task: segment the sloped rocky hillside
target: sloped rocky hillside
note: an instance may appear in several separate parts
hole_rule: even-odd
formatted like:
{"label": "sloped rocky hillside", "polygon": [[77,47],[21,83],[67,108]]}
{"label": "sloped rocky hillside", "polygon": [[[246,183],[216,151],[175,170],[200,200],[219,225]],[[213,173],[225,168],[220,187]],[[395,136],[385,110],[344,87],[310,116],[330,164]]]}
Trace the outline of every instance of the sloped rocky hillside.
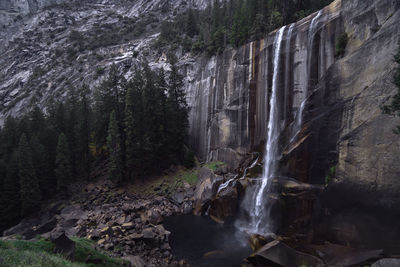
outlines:
{"label": "sloped rocky hillside", "polygon": [[166,0],[144,1],[98,1],[94,0],[80,1],[7,1],[0,2],[0,51],[1,55],[0,64],[1,68],[0,75],[0,122],[8,115],[16,115],[36,104],[44,107],[50,97],[62,98],[67,87],[71,85],[78,87],[84,83],[93,88],[99,83],[111,64],[117,64],[122,72],[129,78],[131,66],[140,59],[145,58],[154,65],[165,64],[162,55],[151,46],[158,35],[161,22],[176,15],[185,10],[190,6],[194,8],[203,8],[209,3],[205,0],[193,1],[170,1]]}

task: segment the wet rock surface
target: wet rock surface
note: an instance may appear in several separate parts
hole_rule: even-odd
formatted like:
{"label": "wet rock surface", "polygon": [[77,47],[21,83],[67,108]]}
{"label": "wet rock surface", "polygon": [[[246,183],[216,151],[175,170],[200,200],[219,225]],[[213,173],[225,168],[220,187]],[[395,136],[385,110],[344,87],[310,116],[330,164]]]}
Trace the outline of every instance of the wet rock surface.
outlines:
{"label": "wet rock surface", "polygon": [[206,167],[202,167],[199,172],[199,180],[196,186],[196,189],[194,193],[194,204],[193,208],[194,214],[199,215],[204,214],[208,208],[212,200],[216,194],[219,186],[223,183],[224,180],[222,176],[219,176],[213,173],[210,169]]}
{"label": "wet rock surface", "polygon": [[285,244],[279,241],[273,241],[261,247],[258,251],[256,251],[253,255],[247,259],[253,266],[266,266],[270,265],[287,266],[299,266],[303,265],[310,266],[320,266],[324,263],[319,259],[311,255],[297,251],[291,248]]}
{"label": "wet rock surface", "polygon": [[381,266],[378,264],[390,264],[397,263],[398,259],[385,259],[377,260],[383,257],[383,250],[375,250],[355,249],[350,247],[327,243],[323,245],[313,245],[302,243],[301,242],[291,246],[286,243],[292,242],[289,240],[283,241],[278,239],[267,243],[255,251],[256,252],[246,259],[246,266],[316,266],[369,266],[374,264],[377,266]]}

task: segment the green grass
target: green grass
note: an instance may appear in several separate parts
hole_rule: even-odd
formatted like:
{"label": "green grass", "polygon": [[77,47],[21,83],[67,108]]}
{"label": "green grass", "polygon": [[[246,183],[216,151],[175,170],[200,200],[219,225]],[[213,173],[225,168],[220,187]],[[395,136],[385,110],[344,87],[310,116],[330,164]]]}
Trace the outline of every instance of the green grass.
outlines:
{"label": "green grass", "polygon": [[330,167],[326,176],[325,177],[325,183],[326,185],[330,183],[335,177],[336,173],[336,166],[331,166],[333,167]]}
{"label": "green grass", "polygon": [[[198,180],[198,168],[187,169],[181,166],[176,169],[176,171],[167,175],[148,178],[144,183],[138,181],[128,185],[128,191],[133,194],[137,195],[148,196],[156,195],[163,192],[172,192],[178,188],[183,187],[185,182],[191,185],[195,185]],[[210,162],[204,165],[211,170],[214,171],[219,167],[226,166],[226,163],[217,161],[213,161],[215,162]],[[155,191],[154,188],[158,188],[160,190]]]}
{"label": "green grass", "polygon": [[193,185],[197,183],[198,179],[197,171],[190,170],[185,172],[181,175],[182,179],[191,185]]}
{"label": "green grass", "polygon": [[57,267],[59,266],[72,267],[76,267],[87,266],[84,264],[78,263],[74,263],[64,259],[60,256],[46,252],[42,252],[27,250],[21,250],[23,251],[12,249],[0,249],[0,266],[9,267],[22,266],[20,267],[30,266],[34,267],[51,266]]}
{"label": "green grass", "polygon": [[[145,184],[138,181],[128,185],[128,191],[133,194],[137,195],[148,196],[156,195],[163,192],[173,192],[178,188],[183,187],[185,182],[191,185],[195,185],[198,180],[198,168],[188,169],[184,168],[181,166],[174,172],[167,175],[152,177],[145,180]],[[159,190],[155,191],[154,188],[159,188]]]}
{"label": "green grass", "polygon": [[218,161],[213,161],[215,162],[210,162],[205,165],[207,167],[211,170],[214,171],[219,167],[225,166],[226,164],[226,163]]}
{"label": "green grass", "polygon": [[[17,266],[23,267],[28,266],[38,267],[45,266],[55,266],[78,267],[82,266],[86,267],[99,266],[124,266],[124,261],[120,259],[112,258],[94,249],[94,242],[86,239],[78,238],[71,238],[76,244],[75,257],[74,262],[67,260],[61,255],[55,254],[53,253],[54,245],[49,241],[42,239],[32,241],[16,240],[7,240],[9,241],[0,240],[0,266],[8,267]],[[91,263],[86,263],[89,258]]]}
{"label": "green grass", "polygon": [[110,257],[97,251],[94,249],[95,245],[94,241],[82,238],[73,237],[72,239],[76,244],[75,257],[75,261],[80,262],[86,262],[89,256],[92,261],[100,263],[94,264],[87,264],[84,266],[105,266],[103,267],[112,266],[124,266],[124,261],[120,259]]}

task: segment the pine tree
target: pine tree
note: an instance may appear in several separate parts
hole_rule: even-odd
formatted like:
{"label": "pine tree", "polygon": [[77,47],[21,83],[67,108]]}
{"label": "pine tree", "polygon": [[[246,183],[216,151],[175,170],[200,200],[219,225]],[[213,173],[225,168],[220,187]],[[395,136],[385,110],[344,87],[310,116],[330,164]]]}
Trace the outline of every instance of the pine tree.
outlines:
{"label": "pine tree", "polygon": [[187,12],[186,32],[186,34],[191,38],[192,38],[198,34],[198,31],[196,18],[194,12],[194,10],[190,8]]}
{"label": "pine tree", "polygon": [[25,134],[23,134],[20,140],[18,149],[19,169],[19,173],[20,191],[22,208],[21,213],[23,217],[37,211],[40,205],[41,198],[41,194],[39,184],[36,175],[32,160],[31,148],[28,143],[27,138]]}
{"label": "pine tree", "polygon": [[183,86],[183,76],[178,72],[177,62],[176,58],[172,55],[170,55],[171,72],[169,72],[168,93],[167,105],[168,109],[168,128],[167,126],[168,137],[169,151],[174,155],[178,157],[181,161],[183,157],[183,149],[185,140],[187,135],[188,121],[188,112],[186,98]]}
{"label": "pine tree", "polygon": [[67,139],[64,133],[61,133],[58,138],[57,150],[56,155],[56,169],[55,171],[57,179],[57,190],[61,192],[66,193],[68,184],[71,182],[72,175],[71,174],[70,151],[68,145]]}
{"label": "pine tree", "polygon": [[126,97],[125,116],[126,147],[126,158],[127,174],[129,179],[131,179],[135,171],[140,177],[138,170],[142,170],[141,165],[142,157],[143,153],[142,148],[143,132],[143,128],[141,124],[143,123],[143,87],[144,83],[141,70],[136,67],[134,72],[134,76],[132,80],[128,83],[128,89]]}
{"label": "pine tree", "polygon": [[14,150],[17,146],[19,141],[18,124],[18,122],[15,118],[10,116],[9,118],[8,116],[5,122],[4,127],[1,132],[1,142],[0,144],[2,157],[5,159],[10,157]]}
{"label": "pine tree", "polygon": [[[97,146],[101,149],[106,143],[107,133],[107,129],[111,112],[114,110],[116,114],[116,118],[119,129],[121,140],[124,140],[124,133],[123,129],[124,121],[124,115],[126,91],[126,81],[124,77],[118,73],[118,68],[112,64],[108,78],[95,90],[94,95],[95,104],[94,102],[95,121],[94,130],[95,130]],[[125,144],[121,144],[122,151],[124,151]]]}
{"label": "pine tree", "polygon": [[166,167],[169,165],[168,158],[165,157],[165,155],[168,155],[168,139],[167,126],[168,128],[167,121],[168,117],[167,98],[167,93],[168,85],[166,80],[165,73],[162,67],[159,71],[156,82],[156,87],[157,85],[159,95],[160,103],[159,102],[161,112],[160,131],[160,135],[159,137],[161,146],[159,149],[158,157],[157,161],[165,163],[162,167]]}
{"label": "pine tree", "polygon": [[79,153],[80,171],[81,172],[85,173],[87,178],[89,177],[90,173],[90,167],[91,157],[89,149],[91,124],[90,126],[91,109],[88,97],[89,93],[89,89],[85,84],[81,89],[81,90],[78,108],[79,106],[79,113],[77,127],[77,133],[79,145],[78,152]]}
{"label": "pine tree", "polygon": [[69,156],[70,156],[69,160],[71,167],[71,174],[76,175],[78,171],[78,160],[80,149],[78,133],[79,129],[79,124],[77,123],[78,119],[79,111],[79,97],[77,92],[74,87],[70,87],[67,96],[67,100],[65,105],[66,115],[66,128],[64,133],[67,139],[70,152]]}
{"label": "pine tree", "polygon": [[5,229],[3,228],[9,227],[19,221],[21,214],[21,207],[20,192],[18,168],[18,154],[16,150],[12,154],[7,166],[6,172],[1,173],[3,177],[2,190],[1,198],[2,196],[2,206],[0,215],[2,219],[0,223],[0,228]]}
{"label": "pine tree", "polygon": [[119,182],[122,180],[122,173],[123,165],[122,160],[121,145],[120,147],[121,142],[120,137],[118,124],[115,111],[112,111],[110,115],[109,127],[108,128],[107,144],[109,155],[109,167],[108,167],[110,179]]}
{"label": "pine tree", "polygon": [[54,116],[55,116],[54,121],[55,128],[59,134],[60,133],[65,132],[67,127],[67,117],[64,103],[60,102],[56,103],[56,108]]}
{"label": "pine tree", "polygon": [[162,118],[161,95],[159,90],[156,85],[155,80],[155,75],[146,62],[143,65],[143,72],[145,81],[143,91],[144,113],[144,119],[146,123],[143,125],[145,132],[144,146],[145,156],[145,170],[158,171],[159,165],[155,166],[151,166],[150,164],[155,162],[159,159],[159,155],[161,146],[161,140]]}
{"label": "pine tree", "polygon": [[53,193],[54,185],[55,184],[53,180],[52,173],[48,164],[48,160],[44,146],[41,144],[37,135],[33,135],[30,142],[32,151],[32,158],[35,170],[38,180],[40,188],[42,193],[46,195],[50,195]]}
{"label": "pine tree", "polygon": [[38,106],[36,106],[31,112],[29,116],[30,125],[29,126],[36,135],[40,135],[40,134],[46,127],[46,120],[44,114]]}

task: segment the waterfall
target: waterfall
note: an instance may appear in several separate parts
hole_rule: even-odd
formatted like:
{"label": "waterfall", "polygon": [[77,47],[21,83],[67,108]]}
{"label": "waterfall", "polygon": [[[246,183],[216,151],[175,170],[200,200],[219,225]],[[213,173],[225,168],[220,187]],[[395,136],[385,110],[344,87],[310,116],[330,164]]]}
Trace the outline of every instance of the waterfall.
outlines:
{"label": "waterfall", "polygon": [[[284,128],[292,111],[288,110],[289,102],[288,98],[291,85],[291,56],[290,56],[293,34],[296,24],[292,23],[289,27],[285,26],[279,29],[275,34],[272,53],[273,66],[271,95],[269,97],[269,106],[266,147],[265,148],[263,172],[261,179],[258,179],[256,183],[250,184],[246,194],[242,202],[242,207],[241,214],[236,222],[236,226],[243,231],[253,234],[267,235],[273,232],[273,221],[270,212],[269,193],[271,185],[272,179],[278,175],[277,168],[281,153],[279,145],[280,134],[282,130],[282,124]],[[290,136],[292,141],[296,138],[301,129],[303,122],[303,115],[309,93],[309,89],[311,73],[311,63],[313,51],[313,44],[318,27],[319,20],[323,13],[320,10],[311,20],[307,33],[307,38],[305,41],[305,45],[307,52],[304,66],[306,78],[303,87],[303,92],[301,104],[295,115],[295,120],[292,126]],[[278,87],[281,75],[284,75],[284,84],[282,85],[283,103],[280,103],[278,99],[279,91]],[[228,181],[220,187],[220,190],[232,183],[232,181]],[[285,46],[281,45],[285,35],[286,42]],[[284,71],[280,72],[282,64],[284,64]],[[286,55],[283,59],[281,55]]]}
{"label": "waterfall", "polygon": [[286,123],[287,120],[289,116],[288,113],[288,104],[289,106],[288,100],[290,84],[290,56],[291,40],[293,31],[296,24],[292,23],[289,28],[287,35],[286,41],[285,56],[286,56],[285,61],[285,83],[284,98],[284,102],[283,119],[284,119],[283,123],[283,127],[285,127]]}
{"label": "waterfall", "polygon": [[306,82],[304,88],[303,87],[304,93],[304,98],[300,106],[299,110],[297,114],[297,118],[295,128],[293,132],[291,141],[293,141],[294,140],[301,129],[303,122],[303,115],[305,107],[307,102],[308,96],[308,90],[311,71],[311,62],[313,50],[313,44],[315,33],[318,23],[318,21],[322,14],[322,10],[320,10],[317,14],[312,20],[310,24],[308,32],[307,49],[306,70],[307,70],[306,75]]}
{"label": "waterfall", "polygon": [[263,228],[261,223],[268,223],[268,216],[264,212],[266,197],[265,192],[269,185],[270,179],[276,174],[276,160],[278,156],[278,142],[280,132],[279,121],[279,112],[277,100],[277,87],[279,75],[281,47],[283,36],[286,26],[283,26],[276,34],[274,42],[273,70],[272,93],[270,97],[270,105],[267,139],[264,163],[263,175],[260,183],[257,184],[254,192],[255,199],[253,199],[252,203],[248,203],[250,206],[251,222],[249,231],[253,233],[263,233],[270,229],[265,229],[266,224]]}

